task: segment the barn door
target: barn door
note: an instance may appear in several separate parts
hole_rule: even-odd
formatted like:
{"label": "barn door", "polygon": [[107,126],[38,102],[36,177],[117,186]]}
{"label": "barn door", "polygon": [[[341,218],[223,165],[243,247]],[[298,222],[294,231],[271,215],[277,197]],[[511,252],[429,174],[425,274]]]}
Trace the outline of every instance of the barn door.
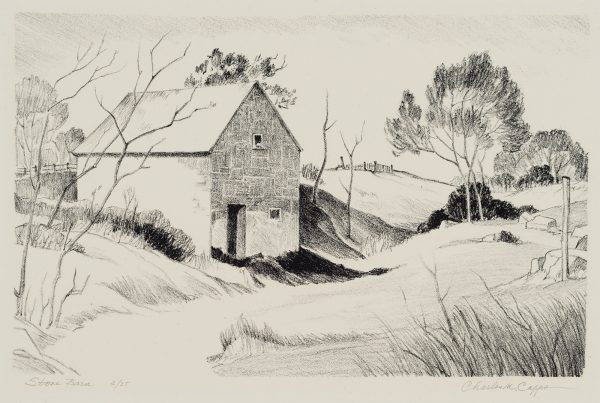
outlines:
{"label": "barn door", "polygon": [[237,204],[232,204],[228,206],[227,237],[227,251],[229,255],[238,258],[245,258],[246,226],[246,206]]}

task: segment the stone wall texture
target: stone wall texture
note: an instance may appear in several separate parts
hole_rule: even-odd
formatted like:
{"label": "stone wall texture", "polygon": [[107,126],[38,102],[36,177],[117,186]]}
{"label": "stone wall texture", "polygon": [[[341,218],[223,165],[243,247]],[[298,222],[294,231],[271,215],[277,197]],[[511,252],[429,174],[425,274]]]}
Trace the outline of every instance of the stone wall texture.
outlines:
{"label": "stone wall texture", "polygon": [[[232,118],[229,124],[215,145],[211,154],[212,180],[211,202],[212,218],[212,246],[227,251],[227,207],[231,204],[238,204],[246,206],[246,236],[245,255],[249,256],[259,253],[275,256],[293,250],[297,250],[299,246],[299,197],[300,151],[269,101],[259,88],[254,87]],[[254,134],[261,134],[263,147],[258,149],[253,146],[253,138]],[[280,209],[280,217],[276,219],[270,217],[270,209]]]}

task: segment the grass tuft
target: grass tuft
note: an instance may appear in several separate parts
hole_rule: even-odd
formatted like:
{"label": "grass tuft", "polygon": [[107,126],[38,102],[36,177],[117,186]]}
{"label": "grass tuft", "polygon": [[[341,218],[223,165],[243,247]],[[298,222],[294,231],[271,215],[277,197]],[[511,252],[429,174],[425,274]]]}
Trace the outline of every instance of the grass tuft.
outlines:
{"label": "grass tuft", "polygon": [[366,376],[412,375],[447,376],[536,376],[547,377],[582,376],[585,363],[585,299],[583,293],[576,293],[563,300],[553,299],[543,308],[521,307],[515,298],[510,306],[493,296],[491,306],[473,306],[469,303],[454,306],[450,312],[451,329],[444,321],[432,325],[416,320],[417,325],[414,329],[398,332],[382,321],[389,350],[375,362],[357,356],[355,362]]}

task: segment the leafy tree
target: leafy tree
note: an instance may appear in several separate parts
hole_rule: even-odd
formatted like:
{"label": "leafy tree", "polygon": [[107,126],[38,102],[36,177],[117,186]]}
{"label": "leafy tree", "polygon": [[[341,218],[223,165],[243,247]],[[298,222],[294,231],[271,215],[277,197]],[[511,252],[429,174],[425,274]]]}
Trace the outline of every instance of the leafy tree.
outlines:
{"label": "leafy tree", "polygon": [[515,182],[516,178],[512,175],[509,173],[505,172],[499,175],[495,175],[492,180],[493,184],[501,187],[505,190],[507,190],[515,185]]}
{"label": "leafy tree", "polygon": [[60,132],[53,136],[51,138],[47,147],[48,155],[45,159],[48,163],[58,164],[75,163],[76,159],[71,153],[78,145],[82,143],[85,137],[82,129],[73,127],[65,132]]}
{"label": "leafy tree", "polygon": [[552,175],[551,170],[549,165],[545,165],[541,166],[535,166],[531,167],[528,173],[520,177],[516,183],[516,187],[520,189],[529,188],[535,185],[547,186],[555,182],[555,179]]}
{"label": "leafy tree", "polygon": [[588,153],[584,151],[583,147],[577,142],[575,142],[572,148],[572,160],[571,162],[575,169],[575,179],[588,181]]}
{"label": "leafy tree", "polygon": [[528,173],[529,165],[527,154],[523,149],[518,151],[512,152],[502,151],[495,156],[493,166],[494,172],[498,175],[508,174],[514,179],[515,177],[519,177]]}
{"label": "leafy tree", "polygon": [[532,165],[548,165],[554,178],[557,184],[560,177],[568,167],[572,160],[573,152],[572,154],[574,144],[566,131],[559,129],[554,129],[550,131],[538,131],[527,145],[527,152]]}
{"label": "leafy tree", "polygon": [[550,168],[547,164],[543,166],[535,166],[530,169],[529,177],[532,183],[547,186],[555,181],[555,179],[551,173]]}
{"label": "leafy tree", "polygon": [[[432,83],[426,87],[427,110],[424,114],[421,107],[416,104],[414,96],[411,92],[405,91],[396,117],[386,119],[385,131],[396,155],[406,152],[417,154],[424,153],[435,155],[455,167],[463,179],[466,191],[466,220],[471,222],[471,177],[474,173],[475,162],[482,164],[482,155],[495,144],[500,144],[505,152],[517,150],[529,139],[528,126],[522,121],[523,107],[522,96],[517,84],[511,79],[506,67],[494,66],[488,53],[473,53],[461,62],[447,67],[443,64],[436,68]],[[480,208],[479,215],[483,219],[483,213]]]}
{"label": "leafy tree", "polygon": [[52,155],[53,145],[50,135],[63,125],[68,117],[68,105],[58,100],[56,88],[46,81],[36,76],[31,76],[24,78],[16,84],[15,90],[17,107],[16,114],[17,125],[16,129],[17,161],[18,166],[30,169],[34,166],[51,162],[48,157]]}
{"label": "leafy tree", "polygon": [[[184,81],[185,87],[206,86],[214,86],[249,82],[259,80],[270,79],[287,66],[285,57],[280,65],[275,64],[279,55],[264,57],[260,54],[251,60],[245,55],[233,52],[225,53],[216,47],[194,70]],[[262,80],[261,84],[263,88],[273,99],[277,107],[286,109],[294,105],[297,98],[295,89],[289,89],[276,84],[270,84]]]}

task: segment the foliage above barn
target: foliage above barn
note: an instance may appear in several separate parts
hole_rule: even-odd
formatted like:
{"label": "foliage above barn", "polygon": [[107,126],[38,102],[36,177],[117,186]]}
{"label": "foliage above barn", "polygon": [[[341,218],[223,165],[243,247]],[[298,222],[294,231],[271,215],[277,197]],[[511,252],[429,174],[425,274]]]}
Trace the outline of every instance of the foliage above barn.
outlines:
{"label": "foliage above barn", "polygon": [[264,81],[273,77],[287,66],[285,58],[278,65],[278,55],[264,57],[260,54],[252,59],[243,54],[233,52],[225,53],[216,47],[201,63],[194,68],[194,72],[186,78],[184,83],[186,87],[205,86],[215,86],[260,81],[263,88],[272,98],[274,103],[277,107],[286,109],[294,105],[297,98],[295,89],[291,89]]}

